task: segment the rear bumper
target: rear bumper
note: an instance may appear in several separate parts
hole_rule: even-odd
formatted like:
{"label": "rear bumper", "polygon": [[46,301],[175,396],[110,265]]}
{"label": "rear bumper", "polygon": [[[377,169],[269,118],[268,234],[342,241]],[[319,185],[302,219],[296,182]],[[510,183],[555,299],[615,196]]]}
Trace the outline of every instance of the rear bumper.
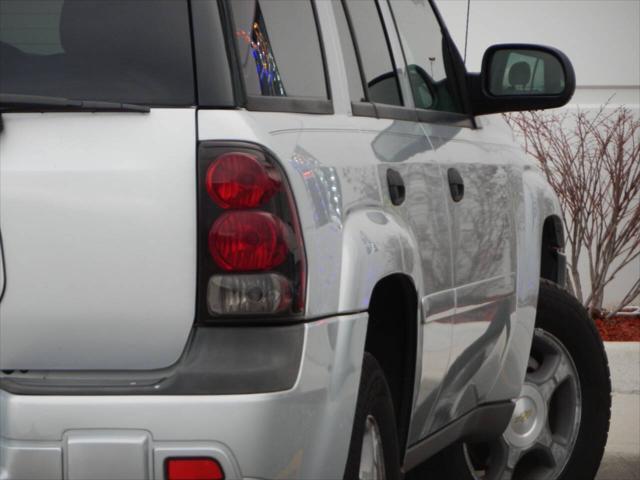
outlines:
{"label": "rear bumper", "polygon": [[304,347],[298,376],[292,389],[270,393],[219,395],[19,395],[0,390],[0,479],[57,480],[122,478],[163,479],[163,459],[172,456],[206,456],[216,458],[223,467],[227,478],[342,478],[349,445],[366,333],[366,313],[322,319],[305,325]]}

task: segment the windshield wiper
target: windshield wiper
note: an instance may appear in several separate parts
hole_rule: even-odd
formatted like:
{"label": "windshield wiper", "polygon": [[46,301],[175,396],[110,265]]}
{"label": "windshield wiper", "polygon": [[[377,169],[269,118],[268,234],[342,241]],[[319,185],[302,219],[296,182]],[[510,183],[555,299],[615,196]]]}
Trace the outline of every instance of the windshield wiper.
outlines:
{"label": "windshield wiper", "polygon": [[64,111],[114,112],[132,112],[147,113],[151,110],[149,106],[105,101],[81,100],[75,100],[59,97],[16,94],[8,94],[0,93],[0,112],[41,112]]}

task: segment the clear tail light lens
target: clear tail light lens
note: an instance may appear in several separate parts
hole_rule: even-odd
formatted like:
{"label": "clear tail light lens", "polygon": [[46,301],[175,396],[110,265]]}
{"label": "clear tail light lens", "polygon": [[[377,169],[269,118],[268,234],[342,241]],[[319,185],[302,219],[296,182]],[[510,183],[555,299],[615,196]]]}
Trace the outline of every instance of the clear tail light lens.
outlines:
{"label": "clear tail light lens", "polygon": [[281,274],[269,273],[271,274],[223,275],[215,275],[210,278],[207,291],[207,302],[210,313],[217,315],[263,314],[275,314],[288,311],[291,307],[292,301],[292,291],[291,282]]}
{"label": "clear tail light lens", "polygon": [[249,318],[253,316],[261,321],[290,319],[294,320],[304,313],[306,264],[300,226],[292,192],[284,172],[270,153],[258,146],[236,142],[202,142],[198,148],[198,281],[197,318],[199,322],[213,322],[235,317]]}

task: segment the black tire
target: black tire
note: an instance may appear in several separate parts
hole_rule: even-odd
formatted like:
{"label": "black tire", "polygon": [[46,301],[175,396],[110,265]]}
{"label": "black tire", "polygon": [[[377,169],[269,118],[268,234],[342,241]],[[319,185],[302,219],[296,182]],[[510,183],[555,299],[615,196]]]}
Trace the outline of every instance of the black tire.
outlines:
{"label": "black tire", "polygon": [[[593,321],[584,307],[569,293],[554,283],[546,280],[541,280],[536,319],[536,328],[541,329],[555,336],[564,346],[570,354],[578,372],[582,397],[582,417],[574,449],[558,480],[589,480],[595,478],[603,455],[608,435],[611,405],[611,388],[609,367],[603,343]],[[414,479],[462,480],[475,480],[470,472],[461,441],[446,449],[428,462],[410,477]],[[513,480],[521,480],[514,476]]]}
{"label": "black tire", "polygon": [[365,352],[363,360],[359,390],[348,457],[344,475],[344,480],[358,480],[361,454],[367,416],[373,416],[379,429],[383,451],[385,470],[387,480],[400,480],[400,465],[397,430],[393,406],[390,391],[384,373],[375,358],[370,354]]}

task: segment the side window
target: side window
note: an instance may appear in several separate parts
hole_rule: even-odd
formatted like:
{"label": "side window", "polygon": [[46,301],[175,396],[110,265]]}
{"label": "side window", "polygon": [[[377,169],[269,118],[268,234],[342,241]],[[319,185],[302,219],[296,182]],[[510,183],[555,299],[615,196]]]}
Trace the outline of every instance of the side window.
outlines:
{"label": "side window", "polygon": [[444,43],[441,29],[435,14],[427,0],[389,0],[392,11],[399,31],[400,38],[406,58],[407,66],[416,108],[454,112],[461,112],[452,87],[452,79],[447,77]]}
{"label": "side window", "polygon": [[349,90],[350,98],[352,102],[364,102],[366,101],[355,48],[343,4],[340,0],[333,0],[334,8],[341,47],[344,58]]}
{"label": "side window", "polygon": [[233,0],[230,4],[232,8],[237,49],[244,77],[247,94],[252,96],[305,97],[311,99],[327,99],[328,95],[319,36],[311,0]]}
{"label": "side window", "polygon": [[372,102],[392,105],[403,106],[402,97],[396,71],[390,53],[386,35],[375,0],[345,0],[347,11],[351,21],[364,72],[368,93],[368,100]]}

